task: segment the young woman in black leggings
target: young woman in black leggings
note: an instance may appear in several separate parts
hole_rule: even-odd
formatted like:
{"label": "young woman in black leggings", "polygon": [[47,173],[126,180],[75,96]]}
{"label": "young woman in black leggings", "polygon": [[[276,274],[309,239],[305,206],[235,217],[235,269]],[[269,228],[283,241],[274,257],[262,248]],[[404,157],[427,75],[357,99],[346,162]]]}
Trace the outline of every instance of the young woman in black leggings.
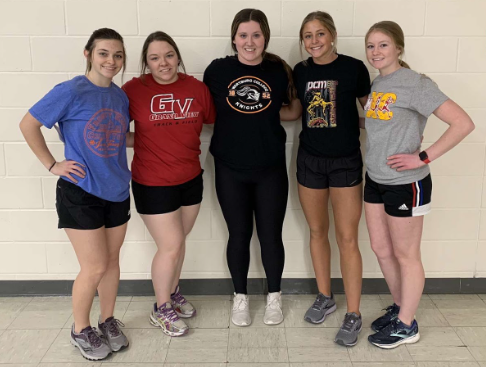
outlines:
{"label": "young woman in black leggings", "polygon": [[251,322],[247,291],[247,280],[250,258],[250,242],[253,230],[253,213],[261,248],[262,261],[268,281],[268,294],[264,322],[269,325],[282,323],[283,319],[280,286],[285,257],[282,239],[282,229],[288,194],[288,180],[285,162],[285,150],[286,134],[280,123],[279,112],[283,104],[287,104],[295,97],[291,69],[281,58],[266,51],[270,38],[270,30],[265,13],[255,9],[244,9],[237,13],[231,27],[232,46],[237,55],[214,60],[205,71],[204,79],[214,98],[217,114],[210,150],[215,159],[217,196],[229,231],[227,259],[235,289],[235,294],[231,321],[237,326],[248,326]]}

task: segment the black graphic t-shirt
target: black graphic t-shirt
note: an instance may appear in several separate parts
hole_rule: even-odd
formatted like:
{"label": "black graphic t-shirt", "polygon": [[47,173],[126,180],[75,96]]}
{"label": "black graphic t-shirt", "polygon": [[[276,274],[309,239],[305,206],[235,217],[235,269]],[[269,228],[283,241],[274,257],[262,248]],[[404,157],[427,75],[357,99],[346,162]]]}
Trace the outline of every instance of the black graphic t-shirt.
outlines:
{"label": "black graphic t-shirt", "polygon": [[359,136],[359,116],[355,99],[368,95],[370,90],[370,76],[363,62],[348,56],[339,54],[336,60],[326,65],[315,64],[311,58],[294,66],[294,78],[299,98],[303,107],[302,118],[302,131],[300,135],[300,143],[302,148],[311,155],[326,157],[344,157],[356,154],[360,147]]}
{"label": "black graphic t-shirt", "polygon": [[237,169],[255,169],[267,167],[276,164],[284,159],[285,151],[286,133],[280,122],[279,113],[282,104],[289,103],[287,96],[288,78],[282,64],[265,60],[259,65],[246,65],[238,61],[237,56],[228,56],[224,58],[214,60],[207,68],[204,75],[204,81],[208,87],[213,97],[217,112],[213,135],[210,146],[210,151],[215,158],[227,165]]}

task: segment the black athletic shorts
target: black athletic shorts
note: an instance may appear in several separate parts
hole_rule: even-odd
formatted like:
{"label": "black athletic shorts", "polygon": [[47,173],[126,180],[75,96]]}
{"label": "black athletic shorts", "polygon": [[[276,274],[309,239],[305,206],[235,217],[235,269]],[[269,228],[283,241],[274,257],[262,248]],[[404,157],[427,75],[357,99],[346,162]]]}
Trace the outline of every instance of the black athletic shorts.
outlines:
{"label": "black athletic shorts", "polygon": [[130,196],[122,202],[114,202],[102,199],[87,192],[78,186],[61,178],[57,181],[56,190],[56,207],[59,219],[58,228],[67,228],[83,230],[88,230],[97,229],[102,227],[111,228],[125,224],[130,218]]}
{"label": "black athletic shorts", "polygon": [[162,214],[172,212],[178,209],[182,206],[191,206],[201,203],[203,191],[203,171],[193,179],[183,184],[171,186],[148,186],[140,184],[132,180],[132,190],[137,210],[139,214]]}
{"label": "black athletic shorts", "polygon": [[368,203],[380,204],[384,204],[385,211],[388,215],[398,217],[407,217],[422,216],[429,213],[431,209],[431,204],[432,182],[430,174],[421,180],[407,184],[397,185],[386,185],[380,184],[374,181],[366,174],[366,181],[364,191],[364,201]]}
{"label": "black athletic shorts", "polygon": [[330,187],[342,188],[343,187],[352,187],[360,184],[363,180],[362,173],[363,163],[360,150],[353,156],[335,158],[314,156],[307,153],[303,148],[299,147],[297,158],[297,180],[302,186],[313,189],[326,189]]}

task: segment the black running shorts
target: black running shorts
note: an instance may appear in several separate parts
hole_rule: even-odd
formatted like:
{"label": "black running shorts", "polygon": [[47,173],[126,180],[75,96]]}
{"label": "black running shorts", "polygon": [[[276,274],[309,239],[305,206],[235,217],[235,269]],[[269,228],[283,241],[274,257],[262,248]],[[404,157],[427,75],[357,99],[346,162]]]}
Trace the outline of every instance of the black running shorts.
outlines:
{"label": "black running shorts", "polygon": [[110,228],[116,227],[126,223],[130,218],[130,197],[121,202],[114,202],[102,199],[87,192],[78,186],[61,178],[57,181],[56,190],[56,207],[59,219],[58,228],[67,228],[83,230],[89,230],[101,228],[101,227]]}
{"label": "black running shorts", "polygon": [[367,173],[365,179],[366,181],[364,191],[364,201],[368,203],[380,204],[384,204],[385,211],[388,215],[398,217],[406,217],[421,216],[429,213],[431,209],[431,204],[432,182],[430,174],[421,180],[407,184],[397,185],[384,185],[373,181]]}
{"label": "black running shorts", "polygon": [[148,186],[140,184],[132,180],[132,190],[137,210],[139,214],[162,214],[172,212],[178,209],[182,206],[191,206],[201,203],[203,191],[203,171],[193,179],[183,184],[171,186]]}
{"label": "black running shorts", "polygon": [[355,155],[346,157],[319,157],[308,154],[305,150],[299,147],[297,158],[297,180],[302,186],[313,189],[327,189],[330,187],[340,188],[347,187],[352,187],[360,184],[363,180],[362,173],[363,164],[360,150]]}

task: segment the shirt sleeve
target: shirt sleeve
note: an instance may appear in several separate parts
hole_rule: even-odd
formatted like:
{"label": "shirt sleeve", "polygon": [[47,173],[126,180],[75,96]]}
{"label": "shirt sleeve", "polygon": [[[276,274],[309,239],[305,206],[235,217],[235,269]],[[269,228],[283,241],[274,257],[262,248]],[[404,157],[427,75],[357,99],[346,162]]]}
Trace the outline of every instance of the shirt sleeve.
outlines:
{"label": "shirt sleeve", "polygon": [[68,108],[72,101],[74,93],[65,82],[57,85],[32,107],[29,110],[32,116],[40,122],[46,127],[50,129],[58,122],[63,120],[66,115]]}
{"label": "shirt sleeve", "polygon": [[436,83],[428,77],[422,74],[413,92],[410,103],[410,108],[416,111],[422,115],[428,117],[442,104],[449,99],[438,87]]}
{"label": "shirt sleeve", "polygon": [[205,109],[204,112],[204,119],[203,123],[206,124],[212,124],[215,122],[216,116],[216,111],[213,99],[211,94],[207,86],[203,84],[204,92]]}
{"label": "shirt sleeve", "polygon": [[357,87],[357,98],[360,98],[365,96],[369,94],[370,92],[371,84],[369,72],[364,63],[360,61],[359,64],[358,76]]}

